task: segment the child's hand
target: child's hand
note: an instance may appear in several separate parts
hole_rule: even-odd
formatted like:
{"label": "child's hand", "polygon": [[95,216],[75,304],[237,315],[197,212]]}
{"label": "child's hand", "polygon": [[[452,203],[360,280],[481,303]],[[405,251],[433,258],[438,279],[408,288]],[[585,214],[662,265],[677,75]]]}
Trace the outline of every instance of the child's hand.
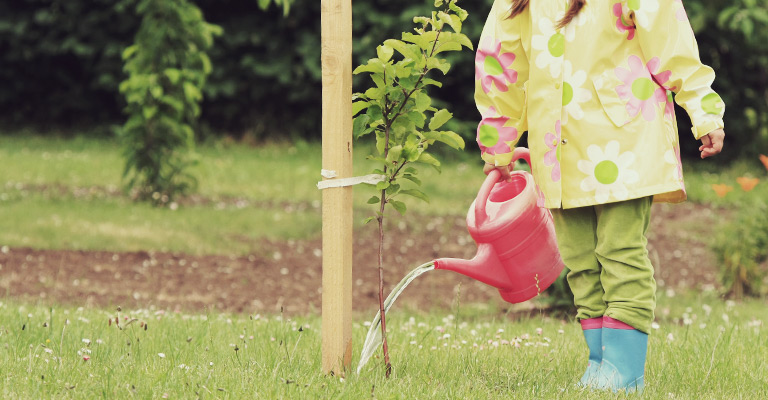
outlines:
{"label": "child's hand", "polygon": [[701,152],[701,158],[703,159],[720,153],[723,147],[723,143],[725,134],[723,129],[718,129],[700,138],[702,145],[698,148]]}
{"label": "child's hand", "polygon": [[505,181],[511,181],[510,170],[513,165],[499,166],[495,166],[494,164],[486,163],[483,169],[484,174],[488,175],[492,170],[497,169],[501,174],[501,179]]}

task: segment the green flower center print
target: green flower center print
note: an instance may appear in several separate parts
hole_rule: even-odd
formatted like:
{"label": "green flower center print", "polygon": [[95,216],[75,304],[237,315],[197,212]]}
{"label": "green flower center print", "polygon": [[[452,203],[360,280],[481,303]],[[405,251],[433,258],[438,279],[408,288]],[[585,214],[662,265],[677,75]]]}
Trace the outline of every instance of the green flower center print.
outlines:
{"label": "green flower center print", "polygon": [[710,93],[702,98],[701,104],[702,108],[706,113],[711,114],[719,114],[722,112],[722,108],[723,102],[719,95],[715,93]]}
{"label": "green flower center print", "polygon": [[568,82],[563,82],[562,89],[562,105],[565,106],[569,104],[572,101],[574,93],[573,88]]}
{"label": "green flower center print", "polygon": [[491,147],[495,146],[498,142],[499,138],[499,134],[498,129],[492,126],[488,125],[484,125],[479,128],[479,138],[482,145],[487,147]]}
{"label": "green flower center print", "polygon": [[613,162],[609,160],[604,160],[599,163],[595,166],[594,175],[598,182],[602,184],[607,185],[615,182],[618,177],[619,171],[618,166]]}
{"label": "green flower center print", "polygon": [[565,36],[559,32],[554,34],[550,38],[548,42],[548,49],[551,55],[555,57],[559,57],[563,56],[564,52],[565,44]]}
{"label": "green flower center print", "polygon": [[485,72],[489,75],[501,75],[504,71],[504,70],[500,62],[495,57],[487,56],[484,61],[484,68]]}
{"label": "green flower center print", "polygon": [[646,100],[650,98],[654,93],[655,89],[654,84],[649,78],[637,78],[632,84],[632,91],[636,98],[642,100]]}
{"label": "green flower center print", "polygon": [[628,3],[628,7],[632,10],[639,10],[641,5],[641,0],[629,0]]}

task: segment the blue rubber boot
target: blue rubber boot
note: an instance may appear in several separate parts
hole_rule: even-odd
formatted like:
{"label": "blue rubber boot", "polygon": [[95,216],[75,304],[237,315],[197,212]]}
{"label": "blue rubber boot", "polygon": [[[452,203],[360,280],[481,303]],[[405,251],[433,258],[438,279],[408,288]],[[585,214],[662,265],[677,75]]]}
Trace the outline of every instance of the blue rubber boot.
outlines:
{"label": "blue rubber boot", "polygon": [[623,390],[627,393],[637,392],[641,393],[644,386],[644,373],[647,351],[647,345],[648,335],[609,317],[605,317],[623,327],[616,328],[609,327],[611,323],[604,321],[602,332],[603,357],[596,388],[607,389],[615,392]]}
{"label": "blue rubber boot", "polygon": [[585,372],[579,381],[578,386],[586,388],[596,386],[598,382],[598,375],[603,354],[602,345],[602,317],[580,321],[586,342],[589,349],[589,353],[588,364]]}

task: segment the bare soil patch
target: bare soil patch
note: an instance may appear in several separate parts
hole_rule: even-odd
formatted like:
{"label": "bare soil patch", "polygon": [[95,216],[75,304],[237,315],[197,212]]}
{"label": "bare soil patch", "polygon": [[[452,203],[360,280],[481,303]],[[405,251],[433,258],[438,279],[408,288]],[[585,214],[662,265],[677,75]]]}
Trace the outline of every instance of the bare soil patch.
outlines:
{"label": "bare soil patch", "polygon": [[[41,250],[25,248],[3,248],[0,252],[0,292],[9,298],[32,302],[95,306],[151,307],[198,312],[214,309],[238,312],[262,313],[284,312],[294,314],[321,312],[321,239],[310,240],[268,241],[260,243],[261,253],[248,256],[209,255],[203,256],[154,252],[125,252],[61,250]],[[715,260],[708,247],[720,212],[707,206],[686,203],[679,205],[655,205],[649,241],[651,259],[656,267],[656,278],[660,287],[673,290],[715,288],[716,275]],[[406,222],[401,219],[388,227],[385,279],[388,291],[404,275],[418,265],[439,257],[472,258],[476,248],[466,229],[464,217],[428,217],[410,216]],[[494,289],[449,271],[435,271],[418,278],[403,294],[397,304],[425,310],[455,307],[458,298],[463,303],[492,303],[507,308]],[[369,312],[377,308],[377,232],[372,224],[355,232],[353,283],[353,306],[356,311]]]}

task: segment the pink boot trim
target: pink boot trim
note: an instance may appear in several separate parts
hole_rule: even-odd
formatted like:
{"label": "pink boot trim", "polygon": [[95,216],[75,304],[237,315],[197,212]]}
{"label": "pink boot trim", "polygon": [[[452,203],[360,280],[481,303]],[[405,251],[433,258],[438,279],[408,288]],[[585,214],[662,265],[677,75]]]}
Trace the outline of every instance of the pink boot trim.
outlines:
{"label": "pink boot trim", "polygon": [[581,324],[583,330],[600,329],[603,327],[603,317],[596,317],[598,318],[584,319],[580,320],[580,324]]}
{"label": "pink boot trim", "polygon": [[603,316],[603,319],[602,323],[603,327],[607,328],[616,329],[630,330],[634,330],[635,328],[623,322],[610,317],[606,315],[607,316]]}

